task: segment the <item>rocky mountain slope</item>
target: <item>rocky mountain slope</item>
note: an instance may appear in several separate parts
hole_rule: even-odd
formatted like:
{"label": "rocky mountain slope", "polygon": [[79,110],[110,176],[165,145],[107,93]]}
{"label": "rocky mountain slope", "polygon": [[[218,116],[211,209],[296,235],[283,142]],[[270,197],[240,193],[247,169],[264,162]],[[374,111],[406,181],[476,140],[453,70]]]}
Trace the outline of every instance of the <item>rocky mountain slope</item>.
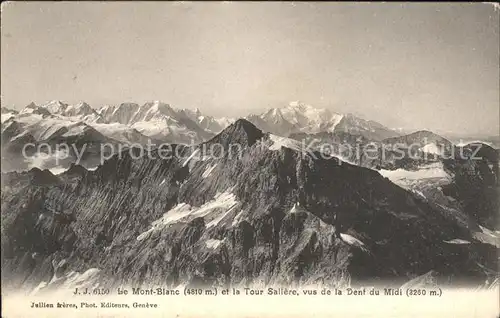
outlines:
{"label": "rocky mountain slope", "polygon": [[484,143],[472,143],[459,146],[453,144],[445,138],[428,131],[420,131],[410,134],[386,139],[381,142],[370,140],[361,135],[337,132],[310,134],[294,134],[289,136],[301,144],[318,150],[329,151],[334,155],[350,163],[377,170],[384,176],[405,189],[409,190],[435,204],[437,209],[452,210],[463,215],[462,219],[472,217],[475,221],[488,228],[498,229],[498,214],[494,211],[499,211],[498,196],[500,192],[499,173],[499,154],[497,150]]}
{"label": "rocky mountain slope", "polygon": [[284,284],[293,286],[316,285],[336,286],[373,284],[382,281],[400,284],[431,271],[437,275],[439,284],[479,284],[496,275],[496,246],[477,237],[481,228],[472,217],[466,224],[436,208],[426,200],[398,186],[374,170],[353,165],[298,148],[293,140],[262,132],[247,120],[238,120],[212,139],[193,147],[172,145],[172,157],[161,159],[148,157],[134,158],[136,154],[126,151],[116,155],[93,172],[77,165],[57,176],[46,170],[33,169],[28,172],[2,174],[2,278],[4,286],[42,290],[75,284],[86,285],[115,286],[119,284],[156,285],[175,287],[180,285],[243,286]]}

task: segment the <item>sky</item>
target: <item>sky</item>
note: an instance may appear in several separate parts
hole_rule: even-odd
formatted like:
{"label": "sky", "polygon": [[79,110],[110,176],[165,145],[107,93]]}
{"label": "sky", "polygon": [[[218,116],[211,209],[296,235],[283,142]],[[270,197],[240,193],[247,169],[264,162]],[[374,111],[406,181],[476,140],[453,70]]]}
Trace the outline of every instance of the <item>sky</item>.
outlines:
{"label": "sky", "polygon": [[317,107],[344,113],[350,112],[394,128],[411,130],[428,129],[438,132],[477,134],[499,134],[499,69],[499,9],[488,3],[378,3],[292,2],[280,3],[249,2],[245,3],[223,2],[196,3],[184,2],[3,2],[1,8],[1,106],[20,109],[32,101],[40,105],[52,99],[72,103],[85,101],[95,108],[108,104],[160,100],[179,108],[199,108],[207,115],[241,117],[273,107],[284,107],[291,101],[299,100]]}

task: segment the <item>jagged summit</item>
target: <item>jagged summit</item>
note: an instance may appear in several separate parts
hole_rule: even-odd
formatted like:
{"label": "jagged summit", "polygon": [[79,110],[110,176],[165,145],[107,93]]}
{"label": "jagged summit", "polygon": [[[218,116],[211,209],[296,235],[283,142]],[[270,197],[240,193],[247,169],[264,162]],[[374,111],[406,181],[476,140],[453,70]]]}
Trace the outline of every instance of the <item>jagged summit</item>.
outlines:
{"label": "jagged summit", "polygon": [[23,184],[28,184],[32,186],[38,186],[54,184],[58,183],[60,180],[53,174],[47,169],[42,169],[35,167],[27,171],[19,172],[11,172],[2,174],[2,186],[10,185],[13,186],[20,183]]}
{"label": "jagged summit", "polygon": [[47,108],[42,106],[38,106],[34,103],[32,102],[19,112],[19,114],[36,114],[44,116],[49,116],[52,114],[51,113]]}
{"label": "jagged summit", "polygon": [[239,119],[225,129],[220,133],[206,143],[213,144],[217,143],[224,146],[224,149],[228,149],[231,144],[239,144],[243,146],[252,146],[255,142],[263,137],[264,133],[253,124],[249,121],[245,119]]}
{"label": "jagged summit", "polygon": [[245,119],[241,119],[241,118],[237,120],[227,128],[224,130],[227,130],[231,128],[232,127],[234,127],[234,130],[242,129],[249,133],[258,133],[258,132],[262,133],[262,131],[249,121]]}
{"label": "jagged summit", "polygon": [[105,120],[111,123],[129,124],[131,120],[134,115],[139,109],[139,105],[135,103],[126,102],[118,105],[107,105],[101,108],[98,112]]}
{"label": "jagged summit", "polygon": [[59,100],[53,100],[40,106],[46,109],[52,114],[63,114],[68,106],[70,106],[68,104],[63,102]]}
{"label": "jagged summit", "polygon": [[229,124],[231,120],[226,118],[214,118],[210,116],[204,116],[199,109],[178,109],[169,104],[156,100],[158,101],[149,101],[142,105],[134,103],[123,103],[119,105],[108,105],[103,107],[99,110],[99,114],[110,124],[118,123],[129,127],[135,129],[140,133],[148,137],[169,142],[180,143],[201,142],[209,139],[219,132]]}
{"label": "jagged summit", "polygon": [[65,116],[85,116],[94,114],[98,116],[97,112],[88,104],[85,102],[79,102],[79,103],[75,105],[71,105],[67,107],[64,113]]}
{"label": "jagged summit", "polygon": [[299,100],[295,100],[297,101],[293,101],[289,102],[288,107],[302,108],[306,108],[311,107],[313,106],[308,105],[303,102]]}
{"label": "jagged summit", "polygon": [[33,101],[27,105],[26,104],[26,108],[36,108],[37,106]]}

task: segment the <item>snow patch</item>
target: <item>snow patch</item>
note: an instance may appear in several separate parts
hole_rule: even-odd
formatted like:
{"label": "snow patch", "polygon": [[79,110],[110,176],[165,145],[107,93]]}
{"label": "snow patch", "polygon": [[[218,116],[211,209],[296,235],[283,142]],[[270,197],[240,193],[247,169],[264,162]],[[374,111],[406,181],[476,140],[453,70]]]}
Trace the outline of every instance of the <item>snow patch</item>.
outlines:
{"label": "snow patch", "polygon": [[359,247],[364,246],[364,244],[363,242],[348,234],[342,233],[340,233],[340,236],[343,241],[350,245],[356,246]]}
{"label": "snow patch", "polygon": [[78,272],[70,272],[67,276],[64,286],[69,287],[78,287],[90,282],[97,276],[100,271],[99,269],[95,268],[90,268],[83,273],[81,274]]}
{"label": "snow patch", "polygon": [[202,175],[202,178],[207,178],[212,172],[217,165],[218,164],[214,164],[212,165],[205,170]]}
{"label": "snow patch", "polygon": [[234,218],[233,223],[232,221],[232,226],[236,226],[238,224],[242,221],[242,217],[244,213],[244,210],[240,211]]}
{"label": "snow patch", "polygon": [[41,281],[32,291],[30,294],[30,295],[34,295],[38,293],[41,290],[47,286],[47,282],[45,281]]}
{"label": "snow patch", "polygon": [[46,216],[44,213],[42,213],[38,216],[37,223],[38,223],[43,220]]}
{"label": "snow patch", "polygon": [[83,124],[78,124],[80,123],[73,125],[70,127],[68,127],[68,131],[62,135],[63,137],[78,136],[84,134],[87,127]]}
{"label": "snow patch", "polygon": [[236,204],[231,207],[225,212],[216,217],[212,220],[206,225],[208,229],[209,228],[218,225],[229,213],[233,212],[235,207],[236,207]]}
{"label": "snow patch", "polygon": [[340,233],[340,236],[343,241],[349,245],[356,247],[360,249],[365,252],[369,253],[369,250],[368,250],[363,242],[348,234],[344,233]]}
{"label": "snow patch", "polygon": [[471,244],[470,242],[466,240],[460,239],[456,238],[458,239],[454,239],[447,241],[443,241],[444,243],[453,244],[457,244],[461,245],[466,244]]}
{"label": "snow patch", "polygon": [[302,151],[302,146],[300,142],[292,139],[278,136],[273,134],[269,134],[269,137],[272,142],[272,145],[268,148],[271,150],[280,150],[282,146],[283,147],[292,149],[298,151]]}
{"label": "snow patch", "polygon": [[484,227],[480,225],[479,226],[483,233],[494,238],[500,238],[500,231],[493,231]]}
{"label": "snow patch", "polygon": [[420,196],[425,199],[426,199],[425,195],[420,191],[415,189],[411,190],[416,194]]}
{"label": "snow patch", "polygon": [[185,161],[182,166],[184,167],[201,151],[198,149],[196,149]]}
{"label": "snow patch", "polygon": [[394,183],[404,188],[408,189],[412,182],[432,178],[439,178],[447,180],[451,183],[452,177],[445,171],[442,163],[433,163],[433,164],[422,166],[419,170],[413,171],[401,169],[391,170],[386,170],[382,169],[377,171],[383,176],[387,178]]}
{"label": "snow patch", "polygon": [[175,223],[181,221],[187,222],[197,217],[203,217],[211,220],[206,226],[213,226],[217,224],[229,213],[233,210],[238,203],[234,194],[227,191],[225,192],[216,194],[213,200],[206,203],[199,207],[193,207],[185,203],[180,203],[166,213],[159,219],[153,222],[150,229],[140,234],[137,238],[137,240],[142,240],[149,236],[152,232],[160,230],[169,224]]}
{"label": "snow patch", "polygon": [[212,249],[216,249],[223,241],[224,240],[210,239],[205,242],[205,243],[208,248]]}
{"label": "snow patch", "polygon": [[111,138],[123,143],[127,144],[138,143],[146,143],[148,139],[146,136],[140,133],[135,129],[123,124],[119,123],[96,123],[94,122],[89,124],[99,132],[104,135]]}
{"label": "snow patch", "polygon": [[298,202],[296,203],[295,203],[291,210],[290,209],[289,213],[292,213],[307,212],[304,208],[302,208]]}
{"label": "snow patch", "polygon": [[53,167],[55,168],[50,168],[49,170],[52,174],[57,175],[61,174],[68,170],[67,168],[61,167]]}

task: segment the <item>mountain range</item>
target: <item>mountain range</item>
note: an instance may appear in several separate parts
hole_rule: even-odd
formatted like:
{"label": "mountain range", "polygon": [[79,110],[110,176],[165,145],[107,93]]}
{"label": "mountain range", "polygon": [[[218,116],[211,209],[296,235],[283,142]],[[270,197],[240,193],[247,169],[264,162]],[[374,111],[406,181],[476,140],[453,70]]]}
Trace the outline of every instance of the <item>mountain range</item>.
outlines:
{"label": "mountain range", "polygon": [[288,136],[295,134],[303,133],[307,134],[342,132],[348,133],[354,135],[360,135],[371,140],[381,140],[385,138],[399,136],[400,134],[395,130],[390,129],[376,122],[362,119],[351,114],[339,114],[326,109],[319,109],[299,101],[295,101],[290,103],[287,107],[271,109],[260,115],[250,115],[245,118],[261,129],[282,136]]}
{"label": "mountain range", "polygon": [[[227,118],[216,118],[211,116],[203,115],[199,109],[177,109],[159,101],[149,102],[141,106],[135,103],[124,103],[112,106],[108,105],[96,110],[83,101],[75,105],[71,105],[58,101],[51,101],[45,104],[38,106],[32,103],[19,112],[14,111],[6,108],[2,108],[2,122],[15,121],[17,117],[30,114],[60,118],[73,122],[83,122],[106,130],[98,124],[113,124],[116,130],[134,129],[143,135],[151,138],[168,142],[184,143],[191,141],[198,142],[208,139],[229,125],[235,119]],[[312,133],[342,131],[358,135],[363,135],[370,139],[377,140],[400,135],[396,130],[392,130],[376,122],[362,119],[351,114],[341,115],[326,109],[318,109],[296,100],[285,107],[271,109],[261,114],[244,117],[261,129],[286,137],[295,133]],[[114,129],[106,129],[108,133]],[[133,138],[130,142],[136,142]]]}
{"label": "mountain range", "polygon": [[[359,285],[390,281],[405,284],[433,274],[441,284],[487,286],[498,283],[495,254],[500,247],[500,234],[498,226],[499,151],[484,143],[455,144],[442,136],[426,130],[405,134],[350,114],[340,114],[297,102],[238,120],[205,116],[200,110],[178,109],[158,101],[143,104],[124,103],[95,110],[84,102],[74,105],[53,101],[43,105],[30,104],[20,111],[2,108],[2,269],[2,277],[10,286],[38,291],[71,286],[76,281],[88,285],[114,286],[122,284],[182,286],[325,285]],[[162,159],[136,154],[135,145],[170,143],[172,156]],[[373,146],[375,157],[355,150]],[[29,142],[35,146],[28,150],[28,159],[22,156],[23,147]],[[35,147],[48,144],[51,157]],[[102,145],[126,146],[117,152]],[[56,148],[62,144],[72,145],[68,150]]]}
{"label": "mountain range", "polygon": [[[235,119],[227,118],[217,118],[205,115],[198,109],[178,109],[159,101],[148,102],[143,105],[132,103],[123,103],[112,106],[104,106],[96,110],[83,101],[73,106],[60,101],[51,101],[42,105],[30,104],[18,112],[2,107],[2,147],[5,164],[2,171],[23,170],[33,167],[46,168],[55,168],[55,158],[48,158],[34,162],[18,160],[21,143],[33,142],[39,144],[48,142],[54,144],[55,140],[68,143],[65,138],[79,138],[81,147],[85,142],[98,146],[107,143],[129,146],[135,144],[145,145],[149,142],[155,144],[170,143],[194,144],[208,140],[228,126]],[[325,109],[318,109],[300,102],[292,102],[287,107],[271,109],[259,115],[250,115],[245,118],[261,129],[284,137],[299,133],[311,134],[321,132],[336,132],[340,131],[351,134],[364,136],[370,139],[379,140],[388,136],[398,136],[398,133],[375,122],[364,120],[349,114],[341,115]],[[63,164],[67,168],[70,162],[75,160],[77,151],[86,151],[77,145],[77,149],[69,154],[72,158]],[[94,152],[85,157],[96,156]],[[90,163],[82,163],[89,168]],[[90,164],[96,164],[93,158]]]}
{"label": "mountain range", "polygon": [[4,164],[1,171],[22,170],[34,167],[59,169],[55,157],[48,158],[45,154],[30,153],[31,157],[36,156],[37,160],[22,160],[21,152],[22,146],[28,143],[42,144],[47,143],[54,147],[57,143],[73,144],[75,139],[79,140],[69,154],[65,154],[71,158],[63,162],[62,167],[69,167],[70,162],[75,162],[77,153],[83,151],[86,159],[90,160],[83,164],[88,167],[95,165],[99,152],[89,151],[88,146],[93,144],[95,149],[99,149],[101,145],[107,144],[128,146],[136,144],[145,145],[149,143],[158,144],[167,142],[172,143],[197,143],[209,139],[228,125],[231,120],[223,118],[217,119],[210,116],[203,116],[199,110],[175,109],[167,104],[156,101],[147,103],[141,106],[133,103],[125,103],[115,106],[105,106],[98,110],[93,109],[86,103],[82,102],[75,105],[71,105],[58,101],[52,101],[43,105],[37,106],[33,102],[18,112],[2,107],[2,157]]}
{"label": "mountain range", "polygon": [[[498,171],[490,167],[498,162],[497,152],[485,151],[479,164],[467,159],[435,159],[427,165],[443,167],[451,178],[425,194],[402,183],[385,171],[347,163],[334,156],[324,157],[315,149],[304,150],[296,140],[262,131],[246,119],[239,119],[207,141],[194,145],[173,144],[172,156],[167,159],[156,159],[149,156],[135,157],[133,150],[115,155],[94,171],[75,164],[58,175],[36,168],[23,172],[2,173],[2,286],[9,288],[25,288],[38,292],[51,289],[92,286],[112,287],[121,285],[177,287],[188,286],[363,286],[383,283],[399,286],[432,275],[439,286],[490,286],[498,283],[497,258],[500,236],[497,228],[494,191],[498,190]],[[399,167],[390,171],[401,174],[419,170],[416,165],[412,171]],[[485,193],[480,202],[472,197]],[[239,144],[235,154],[227,150]],[[223,149],[210,147],[215,144]]]}

